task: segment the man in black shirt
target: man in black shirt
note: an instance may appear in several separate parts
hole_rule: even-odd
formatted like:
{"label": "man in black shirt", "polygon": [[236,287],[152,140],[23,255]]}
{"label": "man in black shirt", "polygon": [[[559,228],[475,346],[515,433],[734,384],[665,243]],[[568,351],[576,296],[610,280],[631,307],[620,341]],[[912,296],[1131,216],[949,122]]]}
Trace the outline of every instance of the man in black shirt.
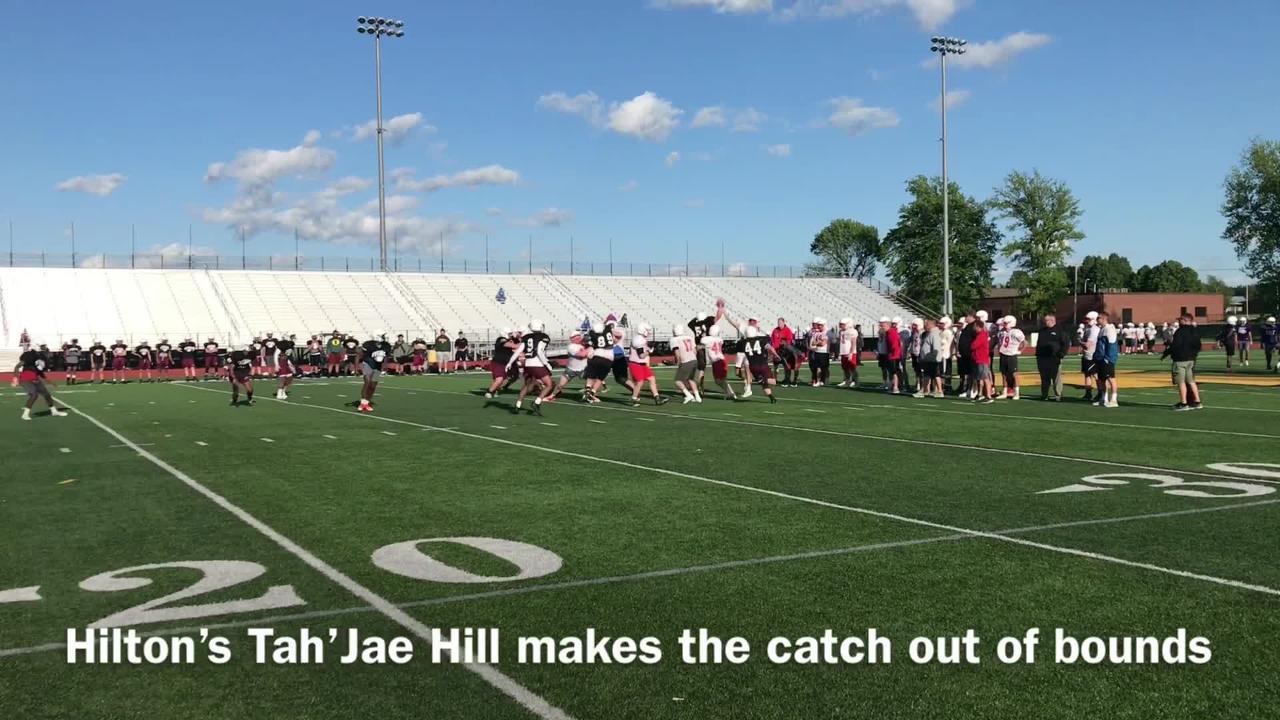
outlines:
{"label": "man in black shirt", "polygon": [[964,326],[959,334],[956,347],[957,359],[957,370],[960,380],[959,387],[957,391],[959,395],[964,396],[970,394],[974,391],[972,380],[973,369],[972,352],[972,344],[978,333],[977,320],[973,315],[967,314],[964,318]]}
{"label": "man in black shirt", "polygon": [[[773,349],[769,337],[762,335],[760,331],[753,326],[749,326],[746,331],[745,339],[742,344],[742,351],[746,357],[751,379],[760,381],[763,385],[765,394],[772,404],[778,402],[773,392],[773,387],[776,383],[775,375],[770,365],[770,359],[779,359],[779,354]],[[749,390],[749,384],[743,392]]]}
{"label": "man in black shirt", "polygon": [[100,384],[105,382],[105,369],[107,361],[107,347],[98,340],[94,340],[89,350],[91,373],[91,383],[96,379]]}
{"label": "man in black shirt", "polygon": [[27,396],[22,415],[22,420],[31,420],[31,410],[38,398],[44,398],[52,416],[66,416],[65,412],[55,406],[51,395],[45,383],[46,373],[48,369],[48,351],[46,346],[40,345],[38,349],[27,349],[21,355],[15,370],[18,374],[17,379]]}
{"label": "man in black shirt", "polygon": [[1043,325],[1038,334],[1035,352],[1037,365],[1041,381],[1041,401],[1050,399],[1049,390],[1053,388],[1053,401],[1061,402],[1063,385],[1061,375],[1061,363],[1066,354],[1071,342],[1066,330],[1057,324],[1056,316],[1048,315],[1043,319]]}
{"label": "man in black shirt", "polygon": [[233,407],[239,405],[240,390],[244,389],[246,393],[246,405],[254,405],[253,392],[254,358],[257,352],[254,347],[255,342],[251,340],[244,343],[240,349],[235,349],[227,354],[228,374],[231,384],[233,397],[231,403]]}
{"label": "man in black shirt", "polygon": [[495,342],[490,365],[492,382],[485,394],[486,401],[491,399],[513,381],[508,379],[508,366],[511,362],[515,352],[520,347],[520,343],[515,339],[515,332],[508,330],[502,333]]}
{"label": "man in black shirt", "polygon": [[358,350],[358,362],[364,381],[358,406],[358,411],[373,413],[371,402],[381,375],[384,363],[391,359],[392,345],[387,341],[385,332],[380,331],[375,333],[374,338],[363,343]]}
{"label": "man in black shirt", "polygon": [[362,344],[352,335],[348,335],[344,337],[342,345],[345,356],[345,366],[342,374],[356,374],[357,366],[357,356]]}
{"label": "man in black shirt", "polygon": [[1161,356],[1162,361],[1167,357],[1171,357],[1173,362],[1172,379],[1179,392],[1179,403],[1173,407],[1176,411],[1197,410],[1203,408],[1195,378],[1194,369],[1201,347],[1201,342],[1195,327],[1193,318],[1188,314],[1184,314],[1180,319],[1178,328],[1171,340],[1166,346]]}
{"label": "man in black shirt", "polygon": [[687,323],[687,327],[693,332],[696,348],[696,370],[695,379],[700,391],[704,388],[705,371],[707,364],[707,358],[706,347],[702,344],[703,339],[724,314],[724,308],[718,305],[716,314],[713,316],[701,311]]}
{"label": "man in black shirt", "polygon": [[190,381],[195,381],[195,358],[198,347],[194,341],[190,338],[186,338],[178,345],[178,352],[185,380]]}
{"label": "man in black shirt", "polygon": [[68,385],[75,385],[83,351],[77,339],[73,338],[70,342],[63,345],[62,350],[65,374],[65,380]]}
{"label": "man in black shirt", "polygon": [[156,347],[157,364],[160,371],[160,376],[162,380],[167,382],[169,379],[169,371],[173,366],[173,357],[172,355],[173,347],[166,338],[162,338]]}

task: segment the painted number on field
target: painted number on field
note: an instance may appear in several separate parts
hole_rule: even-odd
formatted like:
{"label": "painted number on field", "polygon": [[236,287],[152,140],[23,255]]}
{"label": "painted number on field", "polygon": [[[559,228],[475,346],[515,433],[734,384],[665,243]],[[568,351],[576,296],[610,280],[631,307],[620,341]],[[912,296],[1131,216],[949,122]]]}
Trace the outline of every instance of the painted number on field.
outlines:
{"label": "painted number on field", "polygon": [[[537,546],[516,541],[484,537],[445,537],[415,540],[391,544],[378,549],[372,555],[372,563],[383,570],[414,579],[446,583],[483,583],[506,582],[542,577],[556,572],[563,566],[563,560],[553,552]],[[427,550],[430,545],[445,543],[462,545],[488,553],[513,565],[519,571],[513,575],[497,576],[479,575],[454,567],[432,557]]]}
{"label": "painted number on field", "polygon": [[94,592],[117,592],[135,590],[152,584],[153,580],[140,574],[176,569],[195,570],[202,576],[185,588],[105,617],[88,626],[94,628],[119,627],[260,611],[306,605],[291,585],[272,586],[256,598],[199,604],[171,605],[176,602],[227,589],[257,579],[267,571],[261,564],[245,561],[212,560],[208,561],[178,561],[137,566],[100,573],[79,583],[82,590]]}
{"label": "painted number on field", "polygon": [[[1083,477],[1080,483],[1042,491],[1037,494],[1081,492],[1106,490],[1135,483],[1140,483],[1169,495],[1194,498],[1236,498],[1261,496],[1275,493],[1277,488],[1273,486],[1254,483],[1230,481],[1189,481],[1173,475],[1134,472],[1136,473],[1111,473]],[[1260,478],[1280,478],[1280,465],[1265,463],[1217,463],[1208,465],[1209,469]]]}

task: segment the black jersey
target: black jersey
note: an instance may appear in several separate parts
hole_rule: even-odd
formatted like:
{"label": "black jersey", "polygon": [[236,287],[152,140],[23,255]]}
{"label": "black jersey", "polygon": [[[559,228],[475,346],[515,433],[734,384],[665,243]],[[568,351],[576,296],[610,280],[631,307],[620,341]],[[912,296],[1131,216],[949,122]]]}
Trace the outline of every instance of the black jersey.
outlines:
{"label": "black jersey", "polygon": [[749,364],[757,366],[767,364],[769,356],[769,351],[771,347],[769,338],[765,337],[756,337],[743,340],[742,351],[746,356]]}
{"label": "black jersey", "polygon": [[150,345],[144,343],[136,347],[135,350],[136,355],[141,359],[146,360],[150,360],[152,356],[152,349]]}
{"label": "black jersey", "polygon": [[90,347],[89,352],[92,357],[97,361],[100,361],[104,359],[107,353],[107,347],[99,342]]}
{"label": "black jersey", "polygon": [[587,338],[587,343],[592,351],[601,351],[602,355],[606,350],[611,358],[614,342],[610,331],[607,328],[605,332],[597,333],[593,331],[589,332]]}
{"label": "black jersey", "polygon": [[526,366],[545,366],[545,353],[550,341],[549,336],[542,332],[532,332],[522,337],[521,344]]}
{"label": "black jersey", "polygon": [[180,356],[184,359],[194,359],[197,350],[197,346],[192,340],[184,340],[178,347]]}
{"label": "black jersey", "polygon": [[273,355],[279,345],[279,341],[273,338],[268,338],[262,341],[263,347],[267,355]]}
{"label": "black jersey", "polygon": [[348,356],[354,356],[359,348],[361,347],[361,343],[356,338],[348,336],[344,339],[342,345],[345,351]]}
{"label": "black jersey", "polygon": [[702,321],[698,321],[696,318],[688,322],[687,327],[693,332],[695,340],[700,343],[703,337],[709,332],[711,327],[715,325],[716,319],[711,316]]}
{"label": "black jersey", "polygon": [[166,342],[162,342],[156,346],[156,350],[159,356],[164,357],[169,356],[172,350],[172,345]]}
{"label": "black jersey", "polygon": [[390,344],[383,340],[371,340],[366,342],[360,347],[363,351],[363,363],[374,370],[381,370],[384,363],[391,354],[392,349]]}
{"label": "black jersey", "polygon": [[455,340],[454,345],[455,349],[459,351],[465,351],[469,346],[469,342],[467,338],[463,337],[460,337]]}
{"label": "black jersey", "polygon": [[227,361],[231,368],[233,376],[239,380],[246,380],[252,375],[252,352],[244,350],[234,350],[227,354]]}
{"label": "black jersey", "polygon": [[67,364],[72,365],[78,364],[83,350],[81,346],[77,343],[67,343],[62,349],[64,359]]}
{"label": "black jersey", "polygon": [[210,355],[216,355],[219,349],[219,345],[215,342],[210,341],[206,343],[203,347],[205,354]]}
{"label": "black jersey", "polygon": [[509,363],[514,353],[513,349],[507,344],[512,341],[508,338],[501,338],[496,341],[493,353],[493,362],[504,366]]}
{"label": "black jersey", "polygon": [[48,367],[48,361],[44,353],[37,350],[27,350],[20,355],[21,368],[22,372],[33,372],[43,378]]}

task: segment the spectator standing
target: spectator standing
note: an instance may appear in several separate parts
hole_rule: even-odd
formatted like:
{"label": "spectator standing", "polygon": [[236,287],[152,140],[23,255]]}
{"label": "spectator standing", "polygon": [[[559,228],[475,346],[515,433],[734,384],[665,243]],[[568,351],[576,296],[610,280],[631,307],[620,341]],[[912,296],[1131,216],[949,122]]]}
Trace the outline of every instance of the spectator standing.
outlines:
{"label": "spectator standing", "polygon": [[454,342],[454,355],[455,369],[461,370],[466,368],[466,363],[471,359],[470,355],[469,340],[465,337],[465,333],[460,330],[457,337]]}
{"label": "spectator standing", "polygon": [[1280,345],[1280,329],[1277,328],[1275,316],[1269,316],[1263,324],[1261,334],[1262,345],[1264,350],[1267,364],[1267,370],[1280,370],[1280,365],[1273,365],[1273,359],[1277,345]]}
{"label": "spectator standing", "polygon": [[1184,315],[1180,321],[1178,329],[1174,334],[1172,340],[1165,348],[1161,356],[1162,361],[1167,357],[1172,359],[1172,381],[1179,394],[1179,400],[1173,409],[1178,412],[1203,408],[1194,373],[1194,369],[1201,345],[1193,324],[1193,319],[1188,315]]}
{"label": "spectator standing", "polygon": [[436,355],[437,367],[437,372],[441,374],[449,373],[450,362],[452,355],[452,342],[444,328],[438,330],[435,340],[434,349]]}
{"label": "spectator standing", "polygon": [[1061,371],[1061,364],[1070,346],[1070,339],[1064,329],[1058,325],[1055,315],[1047,315],[1043,321],[1043,325],[1038,333],[1035,351],[1037,366],[1041,382],[1041,401],[1050,400],[1050,388],[1053,392],[1052,401],[1061,402],[1063,386]]}

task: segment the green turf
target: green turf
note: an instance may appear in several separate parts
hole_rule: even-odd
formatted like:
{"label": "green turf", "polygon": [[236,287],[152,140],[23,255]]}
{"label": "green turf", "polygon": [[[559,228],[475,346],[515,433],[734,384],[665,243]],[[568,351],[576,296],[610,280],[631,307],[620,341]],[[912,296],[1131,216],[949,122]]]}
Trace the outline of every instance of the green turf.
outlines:
{"label": "green turf", "polygon": [[[62,398],[430,627],[501,627],[504,657],[497,667],[533,694],[576,718],[1097,717],[1268,717],[1278,690],[1280,477],[1244,478],[1209,464],[1276,462],[1275,388],[1205,383],[1206,411],[1172,414],[1169,389],[1122,390],[1119,409],[1025,401],[984,406],[827,388],[779,389],[780,402],[727,402],[712,394],[700,405],[630,408],[614,391],[596,408],[564,401],[547,406],[543,417],[511,413],[509,396],[486,408],[479,375],[386,379],[372,417],[348,407],[359,387],[347,380],[298,382],[288,404],[271,400],[274,383],[262,385],[257,406],[230,408],[222,383],[78,386]],[[528,711],[463,667],[429,664],[423,644],[408,666],[338,665],[290,666],[255,665],[244,627],[347,629],[388,637],[410,632],[82,416],[18,421],[19,396],[0,399],[0,548],[0,591],[40,585],[37,602],[0,603],[0,705],[15,718],[532,717]],[[154,584],[117,592],[82,591],[78,583],[98,573],[154,563],[197,560],[248,560],[267,569],[254,580],[175,604],[201,604],[259,597],[271,586],[289,585],[304,604],[141,625],[138,630],[188,633],[207,625],[232,638],[237,657],[225,666],[128,667],[68,666],[59,647],[65,632],[190,585],[200,574],[183,568],[145,572]],[[403,577],[375,566],[370,556],[389,543],[451,537],[494,537],[544,547],[564,561],[556,572],[526,580],[450,584]],[[1034,667],[995,663],[994,640],[1030,627],[1064,628],[1076,635],[1169,635],[1182,628],[1212,640],[1215,658],[1205,666],[1054,666],[1049,636]],[[588,627],[606,635],[660,638],[666,657],[654,666],[522,665],[514,661],[516,635],[580,636]],[[895,640],[894,664],[886,666],[774,666],[764,658],[764,643],[777,635],[861,634],[871,626]],[[756,655],[744,665],[692,666],[679,663],[676,632],[697,627],[750,639]],[[980,666],[914,666],[905,655],[911,637],[961,634],[972,627],[985,638]],[[509,577],[517,566],[474,548],[438,542],[419,546],[441,562],[477,575]],[[1086,492],[1045,492],[1120,473],[1165,475]],[[1145,356],[1122,363],[1154,378],[1168,368]]]}

